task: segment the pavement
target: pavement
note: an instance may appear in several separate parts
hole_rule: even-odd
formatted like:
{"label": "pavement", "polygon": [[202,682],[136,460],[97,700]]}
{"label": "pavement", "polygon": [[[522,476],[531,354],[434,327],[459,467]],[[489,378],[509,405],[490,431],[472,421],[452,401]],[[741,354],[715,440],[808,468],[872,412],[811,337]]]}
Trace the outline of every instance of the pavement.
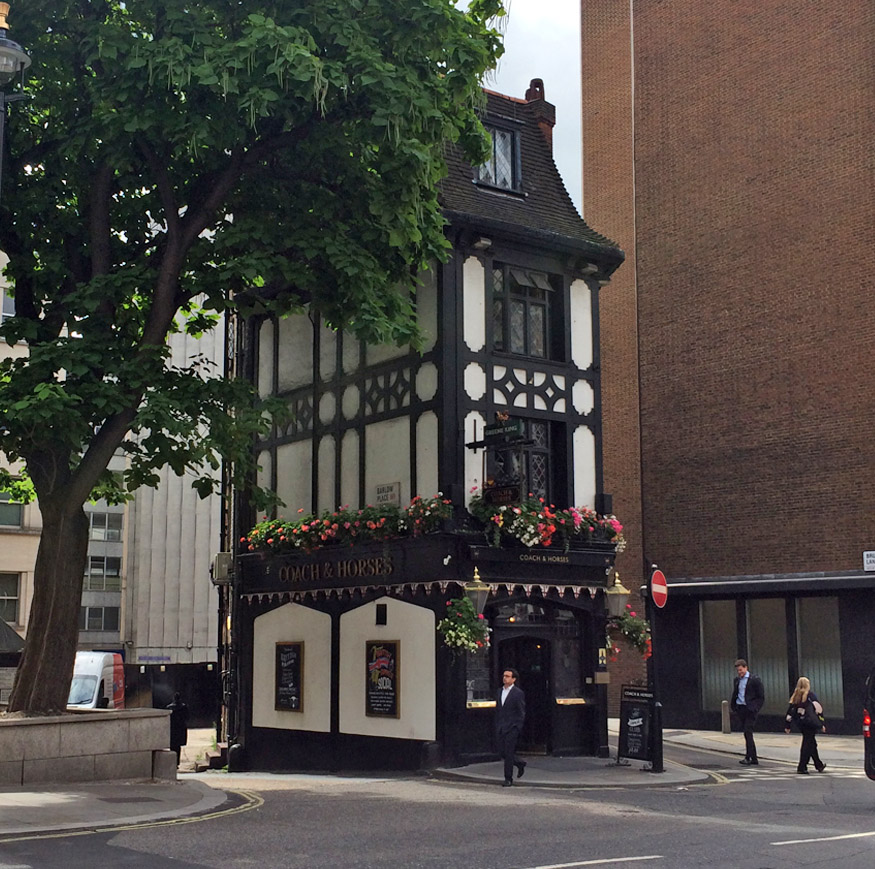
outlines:
{"label": "pavement", "polygon": [[[40,835],[165,823],[178,824],[200,817],[237,812],[260,804],[257,781],[262,780],[335,778],[330,776],[206,772],[195,773],[196,764],[214,744],[214,730],[189,730],[189,743],[182,751],[179,779],[175,782],[145,780],[0,788],[0,843]],[[646,787],[678,787],[721,780],[721,776],[665,760],[663,773],[652,773],[642,761],[616,762],[618,720],[609,723],[612,758],[526,756],[527,768],[517,786],[575,789]],[[734,767],[743,754],[743,736],[739,733],[724,734],[710,731],[664,730],[664,742],[714,753],[714,766]],[[818,735],[819,752],[827,767],[826,773],[862,772],[863,753],[861,736]],[[796,767],[800,735],[756,733],[760,767],[748,770],[751,775],[779,767],[783,773]],[[504,780],[501,762],[432,770],[432,777],[464,783],[499,785]]]}

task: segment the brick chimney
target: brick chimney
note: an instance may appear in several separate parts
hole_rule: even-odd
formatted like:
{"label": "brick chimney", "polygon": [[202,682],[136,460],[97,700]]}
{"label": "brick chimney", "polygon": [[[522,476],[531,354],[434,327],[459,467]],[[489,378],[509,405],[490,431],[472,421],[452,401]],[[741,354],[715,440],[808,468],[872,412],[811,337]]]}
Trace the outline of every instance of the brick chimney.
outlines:
{"label": "brick chimney", "polygon": [[555,125],[555,106],[545,101],[544,83],[542,79],[535,78],[531,80],[530,85],[525,94],[526,102],[533,104],[532,109],[541,131],[552,153],[552,132]]}

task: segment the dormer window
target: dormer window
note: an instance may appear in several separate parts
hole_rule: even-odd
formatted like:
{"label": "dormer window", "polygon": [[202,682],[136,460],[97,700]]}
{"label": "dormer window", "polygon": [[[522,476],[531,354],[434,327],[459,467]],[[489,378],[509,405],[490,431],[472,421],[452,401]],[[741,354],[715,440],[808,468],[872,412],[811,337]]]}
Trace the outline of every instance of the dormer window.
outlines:
{"label": "dormer window", "polygon": [[491,156],[488,161],[475,169],[475,179],[479,183],[505,190],[516,191],[520,190],[520,170],[519,135],[517,131],[503,129],[486,125],[486,129],[492,140]]}

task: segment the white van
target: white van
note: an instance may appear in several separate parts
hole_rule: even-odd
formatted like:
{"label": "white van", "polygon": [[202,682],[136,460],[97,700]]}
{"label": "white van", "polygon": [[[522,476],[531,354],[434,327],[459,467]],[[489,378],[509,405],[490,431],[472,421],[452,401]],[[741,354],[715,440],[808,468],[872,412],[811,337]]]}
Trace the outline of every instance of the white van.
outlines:
{"label": "white van", "polygon": [[125,686],[123,660],[119,653],[93,652],[81,651],[76,653],[73,675],[68,701],[68,709],[124,708]]}

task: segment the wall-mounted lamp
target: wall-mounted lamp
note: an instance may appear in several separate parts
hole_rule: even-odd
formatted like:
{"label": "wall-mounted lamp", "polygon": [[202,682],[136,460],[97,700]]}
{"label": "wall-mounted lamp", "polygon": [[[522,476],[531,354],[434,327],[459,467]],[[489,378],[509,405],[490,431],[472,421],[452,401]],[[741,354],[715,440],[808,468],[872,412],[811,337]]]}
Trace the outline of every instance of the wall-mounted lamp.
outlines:
{"label": "wall-mounted lamp", "polygon": [[473,605],[478,615],[482,614],[491,590],[490,586],[482,581],[477,567],[475,566],[472,580],[465,584],[464,591],[466,595]]}
{"label": "wall-mounted lamp", "polygon": [[488,238],[484,237],[480,237],[472,244],[472,248],[476,250],[485,250],[489,249],[492,245],[492,240]]}
{"label": "wall-mounted lamp", "polygon": [[619,573],[614,571],[610,585],[607,587],[605,592],[607,609],[610,616],[616,618],[623,614],[631,592],[621,584]]}

